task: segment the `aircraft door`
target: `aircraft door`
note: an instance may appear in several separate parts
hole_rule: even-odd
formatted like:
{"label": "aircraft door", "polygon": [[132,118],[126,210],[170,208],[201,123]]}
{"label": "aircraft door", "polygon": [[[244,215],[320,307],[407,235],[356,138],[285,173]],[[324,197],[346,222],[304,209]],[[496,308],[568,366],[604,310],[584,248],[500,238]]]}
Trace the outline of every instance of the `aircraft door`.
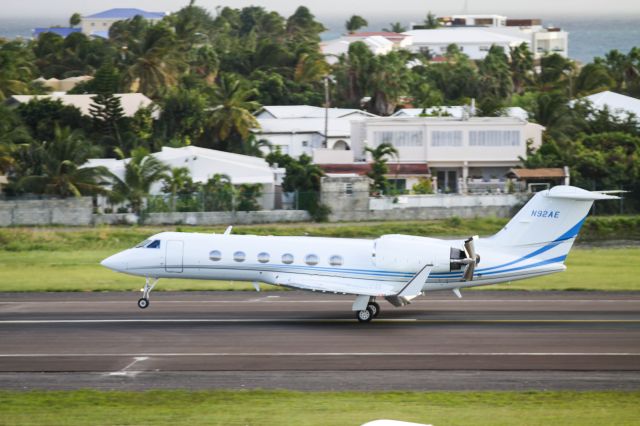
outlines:
{"label": "aircraft door", "polygon": [[179,273],[183,273],[183,241],[167,241],[166,250],[165,264],[165,268],[166,272]]}

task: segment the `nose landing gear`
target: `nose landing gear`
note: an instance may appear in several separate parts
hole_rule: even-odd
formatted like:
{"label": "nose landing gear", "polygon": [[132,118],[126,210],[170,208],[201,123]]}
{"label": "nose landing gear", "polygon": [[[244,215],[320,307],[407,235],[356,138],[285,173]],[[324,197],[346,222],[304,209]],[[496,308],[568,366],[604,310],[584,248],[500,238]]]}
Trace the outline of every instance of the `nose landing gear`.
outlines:
{"label": "nose landing gear", "polygon": [[137,303],[139,308],[144,309],[148,307],[150,302],[149,301],[150,293],[155,286],[159,279],[155,278],[151,284],[150,282],[150,278],[146,276],[146,282],[144,287],[142,290],[143,294],[142,298],[139,299]]}

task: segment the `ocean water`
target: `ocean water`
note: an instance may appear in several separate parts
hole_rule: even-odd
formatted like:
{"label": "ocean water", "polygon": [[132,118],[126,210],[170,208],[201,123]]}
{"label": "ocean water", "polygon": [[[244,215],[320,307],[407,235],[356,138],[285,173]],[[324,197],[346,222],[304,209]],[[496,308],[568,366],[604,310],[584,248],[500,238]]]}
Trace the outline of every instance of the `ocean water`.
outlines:
{"label": "ocean water", "polygon": [[[538,15],[534,17],[542,18],[544,24],[558,26],[569,32],[569,54],[572,58],[584,63],[590,62],[596,56],[601,56],[614,48],[626,53],[634,46],[640,47],[640,14],[632,16],[618,16],[606,17],[584,16],[552,16]],[[36,27],[56,25],[66,25],[68,18],[63,17],[21,18],[12,18],[0,17],[0,37],[9,38],[19,37],[31,38],[31,30]],[[344,25],[347,17],[317,17],[329,30],[321,35],[324,40],[338,37],[345,32]],[[370,25],[366,30],[377,31],[388,25],[392,21],[399,21],[407,26],[412,21],[420,21],[420,16],[409,17],[404,16],[382,18],[376,17],[368,19]]]}

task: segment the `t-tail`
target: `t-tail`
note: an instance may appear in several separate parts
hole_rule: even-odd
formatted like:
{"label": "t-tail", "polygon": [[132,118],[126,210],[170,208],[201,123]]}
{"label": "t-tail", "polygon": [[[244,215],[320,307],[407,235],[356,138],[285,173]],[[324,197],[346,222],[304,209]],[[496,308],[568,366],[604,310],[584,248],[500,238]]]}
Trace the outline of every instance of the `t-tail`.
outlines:
{"label": "t-tail", "polygon": [[513,254],[523,256],[527,258],[544,257],[546,262],[564,262],[595,200],[603,200],[618,199],[618,197],[598,192],[593,192],[571,186],[556,186],[552,188],[536,193],[505,227],[487,241],[495,247],[506,248]]}

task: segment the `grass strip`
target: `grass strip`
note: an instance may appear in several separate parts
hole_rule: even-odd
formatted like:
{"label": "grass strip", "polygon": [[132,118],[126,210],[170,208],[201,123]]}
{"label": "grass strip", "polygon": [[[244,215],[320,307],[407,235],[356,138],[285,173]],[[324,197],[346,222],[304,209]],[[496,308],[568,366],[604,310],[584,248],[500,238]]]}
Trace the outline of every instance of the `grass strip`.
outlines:
{"label": "grass strip", "polygon": [[[144,282],[144,278],[117,273],[104,268],[98,262],[115,252],[111,249],[96,250],[56,251],[0,252],[0,291],[8,292],[73,291],[128,291],[139,290]],[[606,290],[629,291],[640,290],[640,248],[600,248],[584,249],[576,248],[571,251],[567,261],[568,271],[561,273],[527,280],[482,287],[477,288],[484,290]],[[169,279],[162,279],[154,291],[233,290],[253,290],[252,283],[239,282]],[[263,290],[281,290],[281,287],[262,285]]]}
{"label": "grass strip", "polygon": [[368,421],[382,418],[432,424],[437,426],[458,425],[581,425],[637,425],[640,402],[640,392],[349,392],[238,391],[158,391],[132,392],[83,390],[79,391],[54,391],[0,392],[0,422],[4,425],[183,425],[360,425]]}

